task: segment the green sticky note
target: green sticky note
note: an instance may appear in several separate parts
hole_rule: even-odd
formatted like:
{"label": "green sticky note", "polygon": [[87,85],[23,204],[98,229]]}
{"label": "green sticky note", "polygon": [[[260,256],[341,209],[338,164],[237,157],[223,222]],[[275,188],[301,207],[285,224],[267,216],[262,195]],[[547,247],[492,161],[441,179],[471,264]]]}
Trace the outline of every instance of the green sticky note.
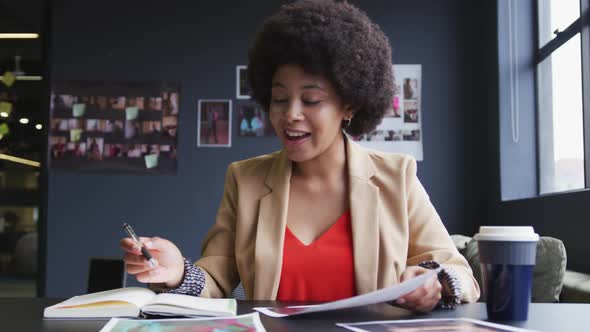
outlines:
{"label": "green sticky note", "polygon": [[138,114],[138,107],[126,107],[125,112],[126,110],[126,120],[134,120],[137,118]]}
{"label": "green sticky note", "polygon": [[2,101],[4,102],[0,102],[0,113],[6,113],[5,115],[3,114],[3,116],[7,117],[11,114],[12,108],[12,103]]}
{"label": "green sticky note", "polygon": [[146,168],[150,169],[158,166],[158,154],[148,154],[150,155],[145,155],[144,159],[145,159]]}
{"label": "green sticky note", "polygon": [[77,103],[73,105],[73,117],[81,117],[84,115],[85,111],[85,107],[86,105],[82,103]]}
{"label": "green sticky note", "polygon": [[3,81],[6,86],[11,87],[15,81],[16,79],[16,77],[12,72],[8,71],[6,72],[5,72],[2,78]]}
{"label": "green sticky note", "polygon": [[70,141],[72,142],[76,142],[80,141],[82,132],[82,129],[71,129],[70,132]]}
{"label": "green sticky note", "polygon": [[10,132],[10,130],[7,124],[6,123],[2,123],[1,125],[0,123],[0,136],[8,135]]}

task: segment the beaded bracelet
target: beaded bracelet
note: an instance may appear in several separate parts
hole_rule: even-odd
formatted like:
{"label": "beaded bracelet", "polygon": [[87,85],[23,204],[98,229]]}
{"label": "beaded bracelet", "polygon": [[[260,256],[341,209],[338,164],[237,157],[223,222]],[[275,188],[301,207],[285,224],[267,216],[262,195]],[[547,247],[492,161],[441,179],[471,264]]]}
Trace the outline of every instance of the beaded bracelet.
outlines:
{"label": "beaded bracelet", "polygon": [[[441,299],[437,305],[438,308],[445,309],[454,309],[457,305],[461,303],[461,297],[462,291],[460,282],[458,277],[453,269],[447,266],[443,266],[438,273],[438,278],[443,288]],[[442,266],[435,261],[430,260],[419,263],[418,266],[428,269],[436,269]]]}
{"label": "beaded bracelet", "polygon": [[176,288],[164,289],[160,290],[160,292],[165,293],[179,294],[196,296],[200,295],[205,285],[205,276],[202,270],[198,267],[191,263],[192,262],[184,257],[184,274],[182,283]]}

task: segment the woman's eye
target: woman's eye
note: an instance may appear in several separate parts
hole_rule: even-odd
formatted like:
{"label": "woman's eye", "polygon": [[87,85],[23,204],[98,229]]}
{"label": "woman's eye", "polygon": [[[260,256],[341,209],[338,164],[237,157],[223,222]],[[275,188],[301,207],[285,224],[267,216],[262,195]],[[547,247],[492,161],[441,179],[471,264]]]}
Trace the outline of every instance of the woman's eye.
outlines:
{"label": "woman's eye", "polygon": [[318,100],[303,100],[303,102],[305,105],[312,106],[319,104],[322,101]]}
{"label": "woman's eye", "polygon": [[273,98],[271,101],[274,103],[283,103],[287,102],[287,99]]}

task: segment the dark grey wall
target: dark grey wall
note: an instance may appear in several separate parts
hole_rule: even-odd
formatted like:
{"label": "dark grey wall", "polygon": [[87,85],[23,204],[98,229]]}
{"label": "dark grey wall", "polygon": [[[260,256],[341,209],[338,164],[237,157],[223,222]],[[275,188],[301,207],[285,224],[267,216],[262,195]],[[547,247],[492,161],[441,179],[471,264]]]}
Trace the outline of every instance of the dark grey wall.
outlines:
{"label": "dark grey wall", "polygon": [[[223,177],[227,163],[279,149],[276,139],[238,139],[234,125],[232,149],[197,149],[196,124],[197,102],[199,98],[235,98],[235,65],[246,63],[247,49],[262,20],[278,8],[278,1],[256,1],[256,5],[241,1],[168,1],[164,4],[141,1],[102,1],[98,4],[66,0],[52,2],[51,71],[53,80],[162,80],[181,83],[181,107],[178,148],[178,173],[173,176],[157,176],[71,173],[49,170],[46,296],[68,296],[85,291],[89,257],[120,257],[118,242],[122,236],[121,223],[124,219],[134,225],[139,233],[172,239],[188,257],[198,258],[201,240],[213,221],[222,192]],[[425,161],[419,164],[419,175],[450,232],[457,233],[467,229],[474,211],[466,204],[472,197],[471,169],[470,110],[471,73],[469,56],[473,37],[469,35],[471,20],[465,1],[420,0],[416,1],[359,1],[360,5],[385,31],[392,43],[394,63],[423,64],[423,121]]]}

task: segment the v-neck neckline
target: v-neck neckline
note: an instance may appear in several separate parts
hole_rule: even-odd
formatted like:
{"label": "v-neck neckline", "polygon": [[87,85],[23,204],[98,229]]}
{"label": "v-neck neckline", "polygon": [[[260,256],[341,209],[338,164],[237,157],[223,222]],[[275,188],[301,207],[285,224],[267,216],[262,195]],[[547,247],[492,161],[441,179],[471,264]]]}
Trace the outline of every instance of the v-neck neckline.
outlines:
{"label": "v-neck neckline", "polygon": [[350,208],[349,208],[329,227],[313,241],[308,244],[303,243],[294,232],[291,231],[288,225],[286,225],[286,232],[287,232],[295,239],[298,244],[306,248],[308,248],[316,245],[316,244],[327,236],[327,234],[331,233],[334,228],[344,220],[346,216],[350,213]]}

